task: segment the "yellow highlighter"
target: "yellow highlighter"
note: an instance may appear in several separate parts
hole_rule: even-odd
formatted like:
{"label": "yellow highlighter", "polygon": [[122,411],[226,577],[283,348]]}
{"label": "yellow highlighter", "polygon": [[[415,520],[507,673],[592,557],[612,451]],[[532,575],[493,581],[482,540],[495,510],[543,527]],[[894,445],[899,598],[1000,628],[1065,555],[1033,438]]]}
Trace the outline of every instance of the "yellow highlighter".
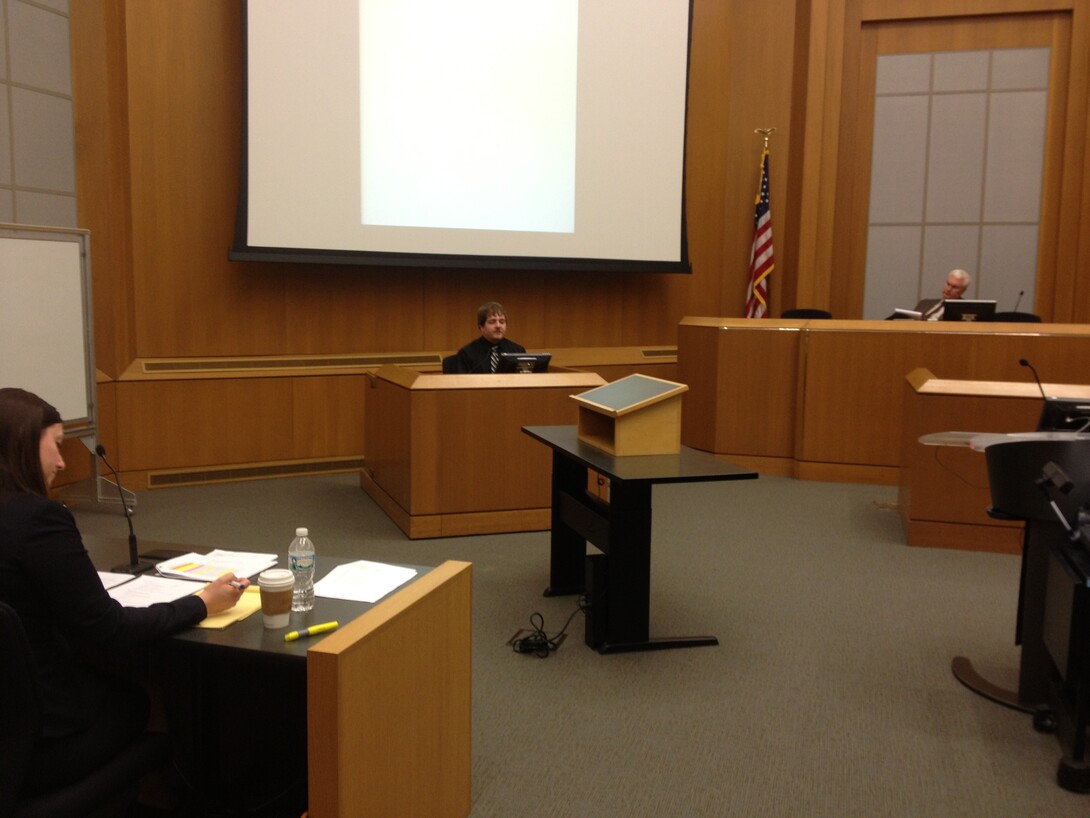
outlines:
{"label": "yellow highlighter", "polygon": [[289,642],[308,637],[332,631],[339,627],[339,622],[332,621],[312,626],[298,631],[291,631],[284,636],[284,641]]}

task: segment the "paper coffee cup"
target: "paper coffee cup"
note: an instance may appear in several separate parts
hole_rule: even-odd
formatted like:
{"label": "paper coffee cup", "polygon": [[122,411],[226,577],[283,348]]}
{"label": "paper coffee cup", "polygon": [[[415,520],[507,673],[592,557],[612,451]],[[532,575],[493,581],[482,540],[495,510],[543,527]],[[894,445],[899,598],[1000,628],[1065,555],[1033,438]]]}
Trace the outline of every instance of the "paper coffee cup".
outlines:
{"label": "paper coffee cup", "polygon": [[294,579],[292,572],[287,569],[269,569],[259,573],[258,582],[265,628],[273,629],[286,627],[289,623],[292,602]]}

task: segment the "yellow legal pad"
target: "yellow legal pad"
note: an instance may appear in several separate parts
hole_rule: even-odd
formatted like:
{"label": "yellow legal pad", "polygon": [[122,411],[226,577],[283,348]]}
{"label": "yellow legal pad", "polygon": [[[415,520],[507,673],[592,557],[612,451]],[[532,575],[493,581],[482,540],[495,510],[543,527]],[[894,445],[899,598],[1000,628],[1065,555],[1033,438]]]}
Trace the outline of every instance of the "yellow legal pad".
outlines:
{"label": "yellow legal pad", "polygon": [[234,607],[222,613],[206,617],[196,627],[215,629],[223,629],[230,625],[247,617],[261,608],[259,587],[254,583],[247,587]]}

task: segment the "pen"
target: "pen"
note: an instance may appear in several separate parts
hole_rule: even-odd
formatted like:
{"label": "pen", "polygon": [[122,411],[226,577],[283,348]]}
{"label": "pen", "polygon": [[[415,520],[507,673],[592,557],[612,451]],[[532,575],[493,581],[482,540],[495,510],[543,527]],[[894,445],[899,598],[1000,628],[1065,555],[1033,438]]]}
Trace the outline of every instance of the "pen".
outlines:
{"label": "pen", "polygon": [[336,629],[340,624],[336,621],[329,622],[316,625],[297,631],[291,631],[284,636],[284,641],[288,642],[303,638],[328,632]]}
{"label": "pen", "polygon": [[245,591],[246,587],[241,582],[237,581],[230,581],[228,584],[240,591]]}

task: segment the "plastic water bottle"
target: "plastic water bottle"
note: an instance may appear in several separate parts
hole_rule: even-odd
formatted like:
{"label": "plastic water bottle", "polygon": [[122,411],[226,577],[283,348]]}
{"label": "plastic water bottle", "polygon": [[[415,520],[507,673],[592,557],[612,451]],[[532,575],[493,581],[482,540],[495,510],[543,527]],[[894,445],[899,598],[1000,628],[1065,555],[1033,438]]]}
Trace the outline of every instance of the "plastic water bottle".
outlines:
{"label": "plastic water bottle", "polygon": [[314,544],[308,535],[308,528],[300,527],[296,529],[296,535],[288,548],[288,565],[294,577],[293,599],[291,611],[296,612],[310,611],[314,605],[314,575],[316,564],[316,556]]}

